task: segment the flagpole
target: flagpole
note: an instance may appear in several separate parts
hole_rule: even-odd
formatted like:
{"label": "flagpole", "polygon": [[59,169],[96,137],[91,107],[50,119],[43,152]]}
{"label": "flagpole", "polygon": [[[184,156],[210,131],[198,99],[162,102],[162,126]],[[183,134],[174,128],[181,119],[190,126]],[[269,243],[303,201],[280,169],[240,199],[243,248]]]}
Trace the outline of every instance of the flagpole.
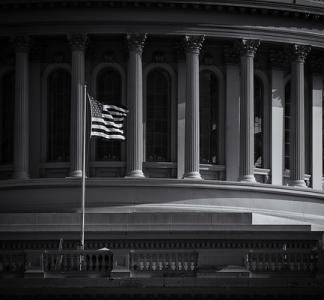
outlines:
{"label": "flagpole", "polygon": [[82,170],[82,192],[81,215],[82,213],[81,219],[82,217],[81,224],[81,250],[84,250],[85,242],[85,167],[86,147],[86,103],[87,91],[87,87],[88,86],[84,85],[84,91],[83,112],[83,149]]}

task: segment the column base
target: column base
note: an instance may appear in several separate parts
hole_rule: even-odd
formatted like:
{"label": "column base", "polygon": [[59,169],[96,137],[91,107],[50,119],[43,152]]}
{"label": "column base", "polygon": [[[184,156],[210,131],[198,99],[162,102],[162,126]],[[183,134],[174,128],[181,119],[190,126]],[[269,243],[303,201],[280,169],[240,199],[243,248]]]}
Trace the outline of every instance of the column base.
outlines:
{"label": "column base", "polygon": [[71,170],[69,177],[82,177],[82,170],[73,170],[72,172]]}
{"label": "column base", "polygon": [[296,187],[300,187],[305,188],[307,187],[305,181],[303,180],[290,180],[289,185],[289,186]]}
{"label": "column base", "polygon": [[255,183],[257,182],[254,175],[242,175],[239,179],[239,181],[245,183],[243,182],[248,183]]}
{"label": "column base", "polygon": [[202,180],[202,178],[199,172],[188,172],[184,174],[183,179],[197,179]]}
{"label": "column base", "polygon": [[129,172],[128,173],[125,177],[126,178],[145,178],[145,176],[142,170],[133,170]]}
{"label": "column base", "polygon": [[22,180],[26,180],[30,178],[28,173],[24,171],[17,171],[13,173],[13,178],[16,179]]}

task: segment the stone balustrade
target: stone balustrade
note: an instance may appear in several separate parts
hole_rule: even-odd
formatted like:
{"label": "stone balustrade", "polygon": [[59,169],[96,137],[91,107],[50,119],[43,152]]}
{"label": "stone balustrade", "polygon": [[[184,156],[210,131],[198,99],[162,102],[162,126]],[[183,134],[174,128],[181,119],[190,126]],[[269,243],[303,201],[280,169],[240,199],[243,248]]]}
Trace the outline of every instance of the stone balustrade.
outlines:
{"label": "stone balustrade", "polygon": [[253,273],[274,273],[278,274],[294,272],[301,274],[310,273],[316,272],[317,268],[317,264],[318,256],[315,252],[311,251],[304,252],[291,250],[287,251],[281,250],[283,251],[271,251],[267,252],[261,251],[250,251],[246,256],[246,266],[249,271]]}
{"label": "stone balustrade", "polygon": [[108,276],[112,268],[113,257],[112,253],[108,250],[92,250],[78,251],[74,250],[54,251],[49,250],[44,252],[43,256],[43,260],[44,272],[48,274],[61,273],[69,274],[74,273],[82,273],[86,274],[95,273],[99,277],[104,276]]}
{"label": "stone balustrade", "polygon": [[144,251],[131,251],[130,256],[130,268],[132,272],[139,273],[151,273],[154,277],[154,274],[185,274],[194,276],[196,274],[198,267],[198,252],[192,251],[184,251],[186,250],[178,251],[162,251],[146,250]]}

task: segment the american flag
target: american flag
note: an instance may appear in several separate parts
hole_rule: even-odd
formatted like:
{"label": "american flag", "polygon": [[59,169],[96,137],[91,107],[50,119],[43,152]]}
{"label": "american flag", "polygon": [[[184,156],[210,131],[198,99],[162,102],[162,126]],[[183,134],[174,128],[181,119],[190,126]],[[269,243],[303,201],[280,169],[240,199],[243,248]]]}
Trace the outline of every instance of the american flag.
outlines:
{"label": "american flag", "polygon": [[123,122],[126,116],[127,116],[128,110],[122,107],[114,105],[106,105],[99,102],[89,95],[88,95],[91,111],[91,136],[96,136],[101,137],[106,139],[125,140],[125,137],[123,127]]}

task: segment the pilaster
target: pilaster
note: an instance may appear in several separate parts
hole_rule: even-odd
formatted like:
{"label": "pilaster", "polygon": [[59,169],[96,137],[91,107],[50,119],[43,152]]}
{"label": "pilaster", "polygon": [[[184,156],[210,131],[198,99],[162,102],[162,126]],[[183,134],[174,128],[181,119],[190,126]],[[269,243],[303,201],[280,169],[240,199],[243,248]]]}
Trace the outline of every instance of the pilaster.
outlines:
{"label": "pilaster", "polygon": [[241,84],[240,88],[241,92],[240,122],[240,173],[240,182],[256,182],[254,175],[254,56],[260,44],[260,40],[248,40],[242,39],[239,44],[240,48]]}
{"label": "pilaster", "polygon": [[84,97],[83,92],[85,81],[85,49],[87,40],[87,36],[84,34],[73,34],[69,36],[69,40],[72,52],[72,60],[71,83],[71,143],[70,150],[71,164],[70,177],[82,177],[82,153],[83,145],[82,147],[83,131],[83,105]]}
{"label": "pilaster", "polygon": [[290,134],[291,138],[290,159],[290,185],[297,187],[306,187],[305,178],[305,119],[304,86],[304,66],[305,60],[310,50],[310,46],[293,44],[291,47],[292,60],[291,65],[292,73],[291,96],[292,94],[291,105],[291,130]]}
{"label": "pilaster", "polygon": [[226,121],[225,129],[225,147],[226,153],[225,157],[226,163],[226,180],[231,181],[237,181],[239,178],[240,152],[240,70],[239,65],[240,59],[239,52],[231,46],[226,46],[224,50],[224,55],[226,67],[226,114],[225,123]]}
{"label": "pilaster", "polygon": [[28,110],[29,102],[29,63],[28,59],[29,55],[30,41],[28,37],[24,36],[16,36],[14,39],[14,44],[16,56],[15,79],[15,105],[14,138],[14,170],[13,177],[16,179],[29,179],[29,108]]}
{"label": "pilaster", "polygon": [[185,36],[184,40],[186,55],[186,111],[185,134],[185,169],[184,178],[189,179],[201,179],[199,168],[200,163],[199,146],[200,131],[199,128],[199,54],[204,40],[204,36]]}
{"label": "pilaster", "polygon": [[129,108],[129,113],[127,119],[128,128],[127,129],[127,177],[134,178],[140,178],[144,177],[143,168],[143,102],[142,79],[142,54],[146,38],[146,34],[136,33],[127,34],[127,40],[129,51],[128,71],[127,90],[127,104]]}

